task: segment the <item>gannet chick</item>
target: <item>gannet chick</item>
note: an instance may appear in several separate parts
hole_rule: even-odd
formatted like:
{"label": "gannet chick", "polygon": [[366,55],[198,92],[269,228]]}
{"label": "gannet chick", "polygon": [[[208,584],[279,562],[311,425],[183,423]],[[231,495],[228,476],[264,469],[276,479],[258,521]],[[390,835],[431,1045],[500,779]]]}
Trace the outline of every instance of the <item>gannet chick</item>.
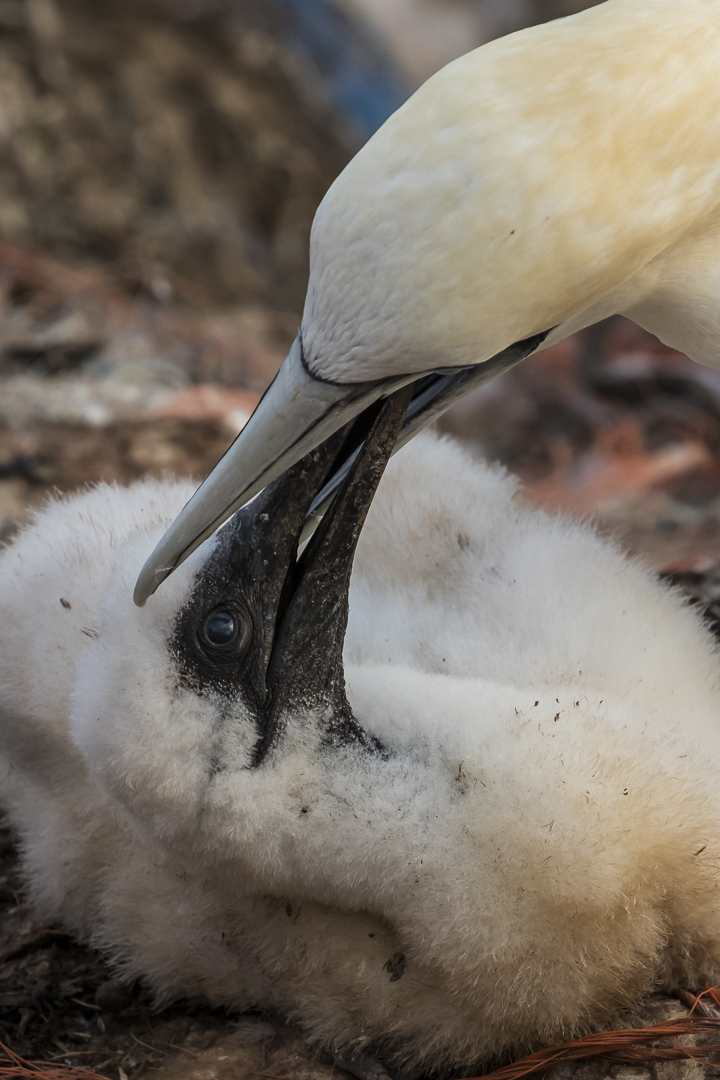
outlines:
{"label": "gannet chick", "polygon": [[[301,331],[277,377],[244,430],[152,554],[136,583],[136,602],[143,603],[175,566],[245,501],[340,426],[404,383],[414,384],[415,395],[399,445],[459,397],[535,351],[611,314],[623,313],[697,361],[720,367],[720,0],[608,0],[581,13],[495,40],[451,63],[426,82],[363,147],[331,187],[317,212],[311,237],[311,271]],[[326,503],[320,492],[316,515]]]}
{"label": "gannet chick", "polygon": [[[371,488],[351,484],[295,569],[294,540],[306,510],[308,481],[319,483],[338,446],[315,451],[193,554],[144,610],[132,606],[129,589],[136,568],[189,493],[185,483],[145,481],[126,489],[102,487],[48,505],[0,557],[2,799],[21,838],[28,889],[40,911],[106,952],[124,978],[142,977],[160,1000],[200,996],[230,1009],[272,1009],[301,1025],[311,1042],[352,1063],[372,1057],[408,1076],[431,1068],[457,1073],[598,1027],[651,990],[712,984],[720,979],[720,699],[716,653],[708,633],[675,593],[587,526],[527,506],[506,474],[473,462],[454,444],[426,434],[392,460],[358,545],[343,662],[342,647],[349,561]],[[375,431],[365,452],[376,463],[390,452]]]}

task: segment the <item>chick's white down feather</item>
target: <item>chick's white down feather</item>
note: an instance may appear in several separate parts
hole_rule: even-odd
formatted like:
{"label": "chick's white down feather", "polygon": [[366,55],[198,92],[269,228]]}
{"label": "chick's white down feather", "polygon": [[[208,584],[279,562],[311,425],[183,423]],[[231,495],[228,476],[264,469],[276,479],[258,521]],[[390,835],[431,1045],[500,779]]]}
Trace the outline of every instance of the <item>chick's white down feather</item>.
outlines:
{"label": "chick's white down feather", "polygon": [[255,735],[247,712],[181,686],[167,638],[214,541],[199,549],[142,611],[130,595],[137,568],[192,489],[189,484],[145,481],[125,490],[103,487],[49,505],[1,556],[2,799],[21,838],[29,892],[41,911],[105,950],[127,977],[142,975],[160,999],[199,995],[235,1009],[266,1008],[295,1019],[312,1040],[336,1053],[363,1049],[409,1071],[430,1066],[461,1069],[604,1024],[619,1007],[654,989],[717,981],[720,976],[720,697],[714,644],[694,614],[649,571],[584,525],[528,507],[503,472],[472,462],[455,445],[426,434],[401,452],[388,467],[361,538],[353,576],[345,654],[348,692],[356,718],[387,747],[382,757],[351,746],[330,752],[303,716],[292,716],[281,742],[260,767],[248,768]]}

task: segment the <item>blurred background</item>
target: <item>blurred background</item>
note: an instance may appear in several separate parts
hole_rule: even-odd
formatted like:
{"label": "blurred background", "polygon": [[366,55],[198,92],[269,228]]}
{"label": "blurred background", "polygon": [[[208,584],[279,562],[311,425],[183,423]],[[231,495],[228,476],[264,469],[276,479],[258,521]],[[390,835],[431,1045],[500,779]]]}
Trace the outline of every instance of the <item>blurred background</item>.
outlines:
{"label": "blurred background", "polygon": [[[247,417],[297,332],[306,284],[308,240],[313,214],[329,184],[360,145],[425,78],[454,57],[496,36],[588,7],[572,0],[0,0],[0,537],[8,537],[47,492],[101,479],[129,480],[147,471],[205,475]],[[442,424],[474,450],[518,472],[536,501],[590,515],[661,567],[694,568],[714,559],[720,518],[720,375],[696,367],[626,321],[615,318],[530,361],[461,404]]]}

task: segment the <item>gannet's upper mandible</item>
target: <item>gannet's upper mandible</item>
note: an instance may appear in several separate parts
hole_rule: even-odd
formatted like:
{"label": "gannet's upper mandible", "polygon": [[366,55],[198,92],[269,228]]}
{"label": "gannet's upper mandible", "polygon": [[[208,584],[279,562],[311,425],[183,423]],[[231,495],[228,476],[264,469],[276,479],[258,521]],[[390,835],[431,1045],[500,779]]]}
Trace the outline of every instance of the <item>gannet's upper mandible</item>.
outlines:
{"label": "gannet's upper mandible", "polygon": [[365,145],[331,187],[316,214],[311,241],[311,273],[301,331],[279,373],[242,433],[166,534],[142,570],[134,596],[140,605],[193,549],[251,496],[339,427],[358,417],[343,455],[350,455],[368,427],[361,414],[379,399],[409,380],[418,384],[402,443],[459,395],[534,351],[610,314],[623,313],[697,361],[720,366],[720,0],[609,0],[590,10],[489,43],[448,65],[420,88]]}

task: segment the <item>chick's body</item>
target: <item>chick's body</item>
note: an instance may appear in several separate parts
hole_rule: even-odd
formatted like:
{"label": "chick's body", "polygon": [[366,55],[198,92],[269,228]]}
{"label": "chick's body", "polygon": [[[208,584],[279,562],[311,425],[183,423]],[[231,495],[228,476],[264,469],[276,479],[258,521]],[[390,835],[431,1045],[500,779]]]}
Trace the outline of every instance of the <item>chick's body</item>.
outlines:
{"label": "chick's body", "polygon": [[253,718],[242,704],[182,684],[171,645],[173,626],[214,541],[199,549],[142,612],[129,595],[136,567],[189,492],[187,484],[145,482],[124,490],[103,487],[49,506],[3,554],[0,563],[3,800],[22,840],[29,891],[42,911],[108,952],[128,976],[142,975],[161,999],[199,995],[231,1008],[267,1007],[297,1020],[313,1041],[339,1053],[360,1049],[407,1069],[464,1068],[603,1024],[620,1007],[653,989],[716,981],[720,974],[720,794],[720,700],[713,643],[692,613],[648,572],[584,526],[526,507],[505,475],[472,462],[451,444],[425,435],[395,457],[379,489],[356,555],[345,656],[349,697],[358,722],[384,744],[380,754],[359,747],[329,748],[301,715],[290,715],[282,740],[260,767],[251,767]]}

